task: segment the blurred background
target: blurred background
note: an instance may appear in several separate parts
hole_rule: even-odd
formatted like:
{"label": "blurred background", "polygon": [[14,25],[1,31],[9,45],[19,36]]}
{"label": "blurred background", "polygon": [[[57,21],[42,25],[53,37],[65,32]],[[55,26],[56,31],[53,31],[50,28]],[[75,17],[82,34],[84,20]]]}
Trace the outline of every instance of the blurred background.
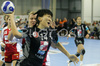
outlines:
{"label": "blurred background", "polygon": [[[60,42],[64,42],[63,44],[62,44],[71,54],[75,54],[76,53],[76,49],[77,49],[74,44],[74,40],[73,35],[71,35],[72,37],[71,39],[70,37],[68,41],[66,38],[66,32],[68,36],[68,32],[73,28],[73,26],[77,23],[75,19],[77,18],[75,17],[79,17],[78,16],[82,18],[82,23],[84,23],[89,29],[91,31],[89,39],[85,39],[85,44],[84,46],[86,50],[86,53],[85,58],[83,62],[84,62],[84,66],[100,66],[100,55],[99,57],[100,53],[99,54],[100,50],[100,0],[9,0],[12,1],[14,3],[15,7],[15,17],[14,15],[15,19],[16,25],[17,26],[21,29],[26,28],[27,25],[28,27],[28,14],[32,11],[36,12],[37,10],[42,9],[50,9],[52,11],[53,15],[53,20],[55,23],[54,22],[55,28],[55,30],[56,28],[59,36],[59,38]],[[62,54],[60,53],[59,52],[57,49],[55,50],[51,48],[50,49],[51,52],[50,56],[50,60],[51,66],[67,66],[67,61],[69,59]],[[5,23],[4,19],[4,16],[1,10],[1,7],[0,10],[0,29],[2,28],[4,21]],[[2,3],[7,0],[0,0],[0,8],[2,4]],[[80,66],[78,65],[80,64],[76,65],[76,66]],[[86,31],[85,34],[87,34]],[[68,44],[64,44],[64,43],[66,43]],[[74,66],[74,65],[75,64],[71,65]],[[94,65],[91,65],[92,64]]]}
{"label": "blurred background", "polygon": [[[74,21],[75,23],[75,18],[79,16],[82,18],[82,23],[84,23],[89,27],[92,32],[97,31],[99,32],[100,30],[100,12],[99,14],[100,10],[100,0],[9,0],[12,1],[14,3],[15,7],[15,21],[19,19],[22,19],[22,21],[25,21],[25,18],[27,21],[29,12],[33,11],[35,12],[40,9],[50,9],[53,13],[53,21],[57,22],[59,22],[55,24],[59,25],[57,24],[62,25],[64,26],[59,26],[60,28],[59,30],[63,28],[64,27],[68,30],[70,30],[71,24],[72,26]],[[3,16],[1,9],[0,10],[0,23],[1,25],[4,21]],[[7,1],[5,0],[0,0],[0,7],[4,1]],[[66,23],[67,21],[67,25]]]}
{"label": "blurred background", "polygon": [[[63,19],[65,17],[69,19],[76,18],[74,17],[80,16],[82,17],[84,21],[91,22],[93,22],[93,20],[98,20],[99,22],[100,18],[100,14],[99,11],[100,13],[100,8],[99,6],[100,0],[11,0],[15,5],[15,11],[16,9],[15,14],[18,15],[26,15],[31,11],[37,11],[38,9],[45,8],[49,9],[54,13],[54,17],[56,18],[60,18]],[[6,0],[0,0],[0,5],[1,7],[2,3]],[[0,9],[0,14],[2,14],[1,11]]]}

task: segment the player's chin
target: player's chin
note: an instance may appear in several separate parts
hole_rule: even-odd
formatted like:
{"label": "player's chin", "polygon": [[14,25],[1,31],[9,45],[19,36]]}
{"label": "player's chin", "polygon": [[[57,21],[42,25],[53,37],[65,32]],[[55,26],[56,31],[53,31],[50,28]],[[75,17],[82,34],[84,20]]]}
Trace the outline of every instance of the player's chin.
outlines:
{"label": "player's chin", "polygon": [[49,24],[46,24],[45,27],[48,28],[49,28]]}
{"label": "player's chin", "polygon": [[47,28],[49,28],[48,24],[46,27]]}

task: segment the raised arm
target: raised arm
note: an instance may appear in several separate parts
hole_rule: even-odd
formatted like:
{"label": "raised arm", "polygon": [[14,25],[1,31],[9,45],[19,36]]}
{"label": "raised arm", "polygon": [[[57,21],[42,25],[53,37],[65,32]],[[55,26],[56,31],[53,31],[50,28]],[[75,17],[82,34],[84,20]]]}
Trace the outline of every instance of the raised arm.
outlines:
{"label": "raised arm", "polygon": [[23,35],[19,32],[18,31],[14,21],[14,14],[9,14],[11,21],[11,26],[12,34],[17,38],[21,38],[22,36]]}
{"label": "raised arm", "polygon": [[13,35],[11,30],[8,35],[8,40],[12,41],[11,40],[13,39]]}

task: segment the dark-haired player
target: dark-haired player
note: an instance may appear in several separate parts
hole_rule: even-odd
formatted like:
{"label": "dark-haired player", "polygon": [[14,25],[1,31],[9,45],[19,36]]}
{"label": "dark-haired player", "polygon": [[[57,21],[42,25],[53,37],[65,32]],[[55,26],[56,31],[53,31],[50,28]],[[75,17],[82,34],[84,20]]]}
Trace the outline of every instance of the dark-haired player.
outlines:
{"label": "dark-haired player", "polygon": [[21,62],[16,65],[19,66],[42,66],[43,61],[51,45],[52,44],[65,54],[68,58],[74,62],[78,62],[78,60],[76,56],[74,55],[70,55],[62,45],[58,42],[56,41],[58,40],[52,39],[52,41],[50,36],[49,38],[49,24],[53,21],[51,20],[53,15],[51,11],[46,9],[40,9],[42,10],[38,10],[35,14],[37,14],[36,20],[37,20],[36,24],[36,28],[27,28],[27,31],[22,33],[20,33],[18,32],[14,22],[14,15],[12,14],[9,15],[11,19],[11,27],[13,35],[18,38],[26,38],[27,44],[28,42],[29,49],[28,53],[29,53],[28,57],[26,58]]}
{"label": "dark-haired player", "polygon": [[[75,54],[77,57],[80,56],[80,66],[84,65],[83,64],[82,60],[83,62],[83,57],[85,53],[84,44],[84,37],[88,38],[90,33],[89,29],[86,25],[81,23],[81,17],[77,17],[76,20],[77,24],[75,25],[74,26],[69,35],[68,34],[68,38],[72,32],[73,33],[75,34],[75,43],[77,47],[77,53]],[[70,66],[70,62],[71,62],[73,61],[69,61],[68,64],[68,66]],[[86,37],[85,35],[85,31],[87,31]]]}

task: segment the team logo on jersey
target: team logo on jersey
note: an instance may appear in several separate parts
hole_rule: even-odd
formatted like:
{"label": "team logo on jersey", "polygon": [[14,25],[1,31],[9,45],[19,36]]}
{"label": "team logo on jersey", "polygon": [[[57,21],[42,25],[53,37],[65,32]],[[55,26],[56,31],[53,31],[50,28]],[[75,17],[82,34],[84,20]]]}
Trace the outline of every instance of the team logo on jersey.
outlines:
{"label": "team logo on jersey", "polygon": [[33,32],[33,37],[38,38],[39,36],[38,32],[34,31],[36,32]]}
{"label": "team logo on jersey", "polygon": [[79,38],[82,34],[82,30],[77,30],[78,32],[78,33]]}
{"label": "team logo on jersey", "polygon": [[41,42],[38,53],[42,55],[44,55],[46,50],[47,50],[49,42],[48,44],[48,41],[41,41],[40,44]]}

